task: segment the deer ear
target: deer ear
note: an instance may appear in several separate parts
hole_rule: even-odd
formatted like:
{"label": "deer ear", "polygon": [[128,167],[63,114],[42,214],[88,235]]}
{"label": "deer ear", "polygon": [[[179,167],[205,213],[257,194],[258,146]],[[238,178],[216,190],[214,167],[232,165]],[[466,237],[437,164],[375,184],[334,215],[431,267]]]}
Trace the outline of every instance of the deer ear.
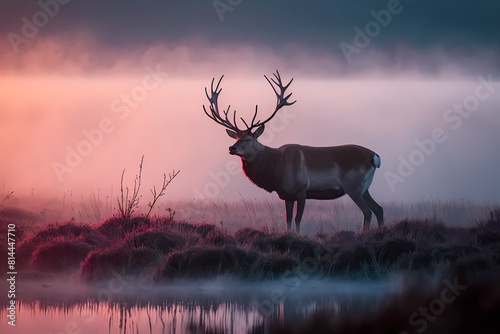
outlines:
{"label": "deer ear", "polygon": [[234,139],[238,139],[238,136],[237,136],[236,132],[232,131],[233,130],[226,129],[227,134],[232,138]]}
{"label": "deer ear", "polygon": [[259,137],[264,132],[265,126],[266,125],[261,125],[259,128],[258,127],[254,133],[255,138]]}

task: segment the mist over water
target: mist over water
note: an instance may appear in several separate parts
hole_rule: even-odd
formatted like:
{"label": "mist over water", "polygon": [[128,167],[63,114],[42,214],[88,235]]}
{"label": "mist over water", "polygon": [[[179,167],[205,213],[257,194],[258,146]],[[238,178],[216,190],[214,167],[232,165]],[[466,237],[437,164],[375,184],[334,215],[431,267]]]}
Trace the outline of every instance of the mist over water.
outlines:
{"label": "mist over water", "polygon": [[[117,275],[114,279],[91,285],[83,285],[58,279],[26,281],[19,285],[19,304],[16,330],[27,334],[45,332],[59,333],[72,328],[83,332],[116,333],[136,332],[141,333],[168,333],[194,331],[213,331],[229,333],[245,333],[277,323],[302,322],[317,312],[329,312],[331,316],[376,310],[387,296],[397,293],[401,284],[401,280],[363,281],[308,279],[294,278],[250,283],[222,277],[215,279],[191,281],[178,281],[163,285],[149,284],[133,278]],[[3,332],[9,328],[2,321],[0,328]],[[1,309],[0,316],[5,317],[5,308]]]}

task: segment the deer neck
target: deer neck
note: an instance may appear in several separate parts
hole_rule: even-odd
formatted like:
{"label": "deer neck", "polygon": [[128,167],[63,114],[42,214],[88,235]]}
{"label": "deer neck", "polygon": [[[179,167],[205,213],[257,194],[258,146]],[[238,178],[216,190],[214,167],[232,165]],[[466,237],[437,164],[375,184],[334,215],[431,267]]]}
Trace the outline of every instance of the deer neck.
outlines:
{"label": "deer neck", "polygon": [[259,187],[271,192],[277,190],[278,180],[278,173],[275,172],[281,159],[279,150],[262,145],[259,143],[258,147],[254,155],[250,158],[241,158],[242,164],[242,168],[245,174],[250,181]]}

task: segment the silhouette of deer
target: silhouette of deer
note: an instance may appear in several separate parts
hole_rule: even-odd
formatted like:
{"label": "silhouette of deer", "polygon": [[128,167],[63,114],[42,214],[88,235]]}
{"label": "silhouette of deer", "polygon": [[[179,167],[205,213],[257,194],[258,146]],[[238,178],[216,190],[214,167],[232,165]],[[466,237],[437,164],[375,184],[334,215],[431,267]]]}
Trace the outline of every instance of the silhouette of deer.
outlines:
{"label": "silhouette of deer", "polygon": [[271,79],[264,76],[273,89],[277,97],[276,108],[269,118],[263,121],[257,120],[258,104],[249,126],[244,119],[240,118],[247,129],[240,129],[237,124],[236,110],[234,110],[231,121],[229,113],[230,106],[220,114],[218,104],[218,98],[221,91],[220,84],[224,76],[220,78],[214,90],[214,78],[212,79],[210,95],[205,87],[205,92],[210,104],[209,111],[203,106],[205,114],[216,123],[225,127],[228,135],[232,138],[237,140],[229,149],[229,153],[240,157],[243,171],[249,180],[259,187],[271,192],[275,191],[285,202],[287,229],[291,229],[294,205],[297,201],[297,209],[295,219],[296,231],[300,233],[300,225],[305,205],[306,199],[328,200],[338,198],[346,194],[353,200],[363,213],[363,229],[369,228],[373,210],[377,219],[379,227],[383,225],[383,208],[375,202],[368,190],[372,182],[376,168],[380,168],[381,160],[379,155],[368,149],[357,145],[347,145],[327,147],[313,147],[294,144],[289,144],[276,148],[267,147],[258,142],[258,137],[264,132],[265,124],[271,120],[282,107],[293,105],[296,101],[292,102],[288,101],[292,93],[285,96],[286,91],[292,82],[293,78],[284,86],[277,70]]}

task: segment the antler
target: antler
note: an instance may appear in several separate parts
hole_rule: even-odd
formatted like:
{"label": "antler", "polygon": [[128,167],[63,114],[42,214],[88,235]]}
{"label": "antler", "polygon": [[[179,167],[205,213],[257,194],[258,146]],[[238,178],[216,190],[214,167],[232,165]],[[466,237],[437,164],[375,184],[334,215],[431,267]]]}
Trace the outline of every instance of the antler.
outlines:
{"label": "antler", "polygon": [[235,132],[239,136],[243,135],[247,131],[238,128],[236,121],[236,110],[234,110],[233,115],[233,123],[229,120],[228,115],[230,108],[230,104],[227,109],[222,111],[224,115],[224,119],[220,114],[218,106],[218,96],[222,90],[219,86],[224,76],[222,76],[219,80],[214,91],[213,86],[215,78],[212,79],[211,86],[211,94],[209,95],[206,86],[205,88],[205,92],[208,99],[210,103],[209,107],[211,112],[211,116],[207,111],[204,105],[203,106],[204,111],[207,116],[217,123]]}
{"label": "antler", "polygon": [[[285,96],[286,89],[292,84],[293,78],[284,86],[279,73],[277,69],[275,74],[273,73],[274,77],[269,80],[268,76],[264,76],[271,86],[277,97],[277,103],[274,111],[269,118],[263,121],[255,121],[258,111],[258,105],[256,105],[255,112],[250,125],[242,118],[240,117],[241,120],[248,129],[243,130],[238,128],[236,121],[236,109],[233,113],[233,123],[229,120],[228,115],[230,106],[228,106],[227,110],[223,110],[224,118],[220,115],[218,107],[218,102],[217,100],[222,88],[218,88],[224,76],[220,78],[214,91],[213,86],[215,78],[212,79],[211,86],[211,93],[210,97],[205,87],[205,92],[210,104],[211,116],[206,109],[204,105],[203,108],[206,115],[217,123],[235,132],[240,137],[255,128],[265,124],[271,120],[282,107],[292,105],[297,101],[289,102],[288,101],[292,93]],[[278,92],[274,85],[279,89],[279,94]]]}
{"label": "antler", "polygon": [[[278,69],[275,74],[273,72],[274,78],[270,79],[264,75],[265,78],[271,86],[277,97],[277,104],[275,109],[271,116],[264,121],[258,121],[254,125],[254,121],[256,117],[257,113],[258,106],[257,106],[250,126],[243,120],[244,124],[246,125],[248,129],[247,131],[259,126],[263,125],[272,119],[281,108],[285,106],[293,105],[297,101],[288,102],[288,100],[292,94],[292,92],[286,96],[284,96],[287,88],[289,87],[293,80],[293,77],[289,82],[289,83],[284,86],[283,85]],[[273,83],[280,89],[279,94],[273,84]]]}

